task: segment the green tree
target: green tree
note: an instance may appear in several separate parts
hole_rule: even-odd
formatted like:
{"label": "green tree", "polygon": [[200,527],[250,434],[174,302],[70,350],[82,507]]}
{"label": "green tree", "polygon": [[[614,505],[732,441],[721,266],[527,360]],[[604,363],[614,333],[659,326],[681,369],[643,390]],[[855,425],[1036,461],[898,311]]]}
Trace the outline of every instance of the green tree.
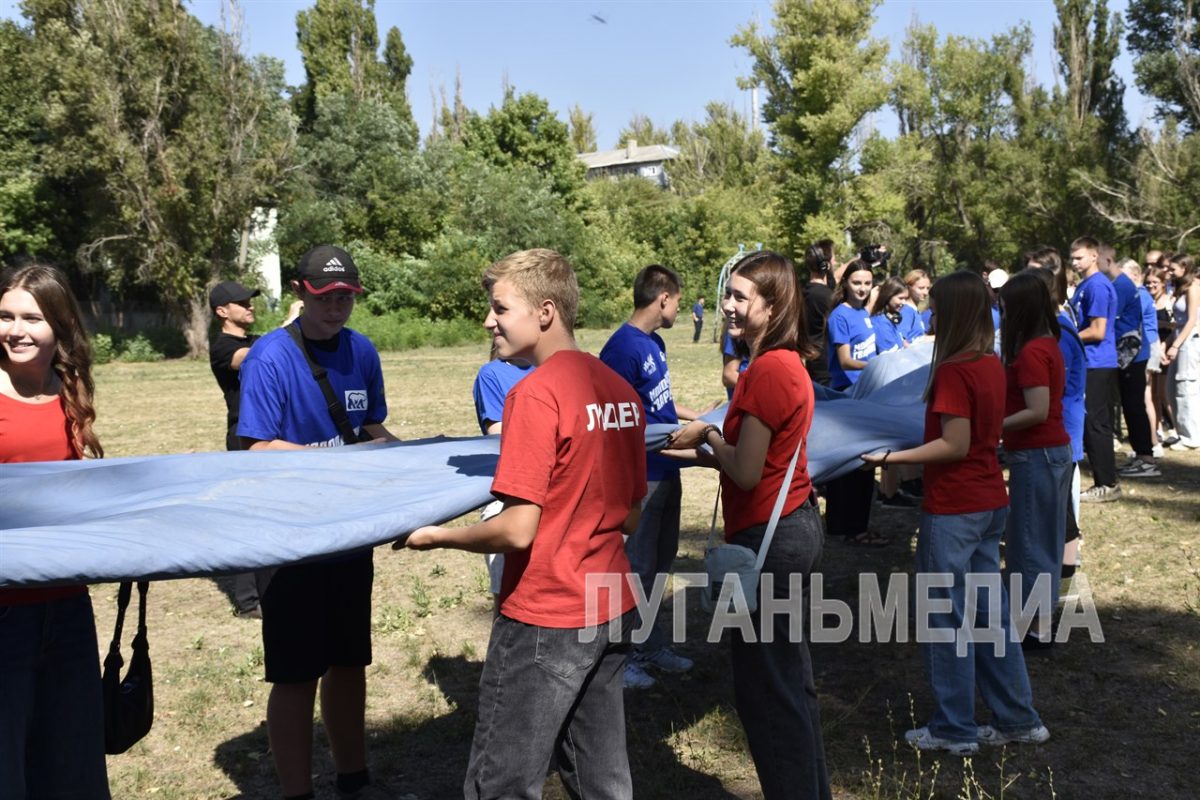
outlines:
{"label": "green tree", "polygon": [[83,241],[74,254],[80,267],[96,271],[117,293],[148,286],[181,324],[192,355],[206,351],[209,315],[203,297],[209,284],[235,270],[239,236],[256,206],[273,197],[291,156],[294,120],[282,98],[283,68],[278,61],[242,57],[236,33],[206,28],[174,1],[94,0],[28,0],[24,9],[33,21],[33,57],[56,68],[37,71],[49,146],[44,149],[46,173],[77,199],[75,225]]}
{"label": "green tree", "polygon": [[[1032,36],[1027,26],[993,37],[991,42],[952,35],[941,41],[934,26],[914,24],[908,30],[900,61],[894,68],[892,102],[900,119],[901,139],[893,145],[874,140],[861,159],[865,176],[882,175],[876,184],[860,181],[854,192],[855,225],[874,224],[882,220],[894,235],[912,238],[901,242],[902,258],[927,262],[933,249],[960,262],[978,266],[985,258],[1012,259],[1023,245],[1012,225],[1018,216],[1007,205],[1013,144],[1018,129],[1014,98],[1026,81],[1020,66],[1029,54]],[[904,220],[889,215],[887,194],[903,196]]]}
{"label": "green tree", "polygon": [[577,103],[569,112],[569,123],[571,140],[576,153],[594,152],[597,148],[597,140],[593,114],[585,112]]}
{"label": "green tree", "polygon": [[1069,121],[1086,137],[1097,137],[1101,149],[1110,156],[1128,146],[1128,125],[1124,109],[1124,84],[1113,68],[1120,53],[1120,43],[1123,25],[1119,14],[1108,15],[1106,0],[1055,0],[1058,17],[1054,30],[1054,41],[1065,86],[1065,100]]}
{"label": "green tree", "polygon": [[498,167],[530,166],[548,180],[553,192],[572,203],[582,186],[585,169],[577,158],[567,125],[557,118],[546,100],[533,93],[517,94],[509,87],[500,106],[491,108],[486,116],[475,114],[467,117],[462,142],[468,149]]}
{"label": "green tree", "polygon": [[319,99],[313,128],[302,137],[297,159],[304,169],[296,171],[287,187],[286,200],[281,206],[277,238],[283,263],[294,263],[304,251],[320,243],[359,241],[382,253],[396,255],[418,255],[424,243],[438,232],[444,202],[422,154],[406,146],[412,122],[399,119],[393,107],[381,97],[356,98],[352,93],[328,94]]}
{"label": "green tree", "polygon": [[616,146],[618,148],[625,147],[630,141],[634,141],[640,146],[659,144],[669,144],[671,139],[669,131],[657,128],[649,117],[641,114],[635,114],[624,129],[620,132]]}
{"label": "green tree", "polygon": [[43,139],[34,63],[30,57],[33,41],[31,32],[12,21],[0,21],[0,107],[5,111],[0,117],[0,259],[20,254],[56,255],[50,220],[52,204],[47,201],[40,166],[42,146],[37,141]]}
{"label": "green tree", "polygon": [[1160,115],[1174,116],[1192,131],[1200,130],[1200,3],[1195,0],[1131,0],[1127,12],[1129,28],[1128,45],[1137,58],[1133,64],[1138,88],[1157,100]]}
{"label": "green tree", "polygon": [[887,50],[886,41],[868,37],[879,0],[776,0],[770,33],[753,24],[743,28],[731,39],[734,45],[744,48],[753,60],[751,75],[743,84],[765,86],[767,96],[762,113],[770,127],[771,141],[777,152],[776,181],[780,187],[779,220],[787,247],[796,252],[804,242],[806,221],[822,210],[825,200],[847,174],[838,164],[847,154],[850,137],[865,115],[881,106],[888,96],[883,71]]}
{"label": "green tree", "polygon": [[379,98],[391,106],[401,124],[397,131],[406,147],[415,148],[417,137],[405,85],[414,65],[397,28],[389,28],[382,57],[374,8],[375,0],[317,0],[314,6],[297,14],[297,43],[305,66],[306,82],[298,92],[296,100],[303,127],[307,129],[315,124],[320,100],[329,95],[348,95],[359,101],[372,97]]}
{"label": "green tree", "polygon": [[746,119],[725,103],[711,102],[705,107],[705,116],[702,121],[689,123],[678,121],[672,126],[671,141],[681,154],[668,165],[673,188],[685,195],[698,194],[711,187],[751,187],[763,179],[770,159],[763,132],[750,130]]}

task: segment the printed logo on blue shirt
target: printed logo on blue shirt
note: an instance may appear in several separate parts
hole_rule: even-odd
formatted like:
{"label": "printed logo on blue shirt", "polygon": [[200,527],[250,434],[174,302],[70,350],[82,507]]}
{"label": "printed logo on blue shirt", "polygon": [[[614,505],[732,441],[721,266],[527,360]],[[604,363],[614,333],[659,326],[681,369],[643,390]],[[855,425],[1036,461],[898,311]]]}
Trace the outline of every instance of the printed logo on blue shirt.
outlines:
{"label": "printed logo on blue shirt", "polygon": [[345,399],[344,402],[347,411],[362,411],[364,412],[368,410],[368,394],[363,388],[358,390],[346,390],[344,395]]}
{"label": "printed logo on blue shirt", "polygon": [[657,370],[657,365],[653,354],[648,354],[642,365],[642,370],[648,375],[653,375]]}

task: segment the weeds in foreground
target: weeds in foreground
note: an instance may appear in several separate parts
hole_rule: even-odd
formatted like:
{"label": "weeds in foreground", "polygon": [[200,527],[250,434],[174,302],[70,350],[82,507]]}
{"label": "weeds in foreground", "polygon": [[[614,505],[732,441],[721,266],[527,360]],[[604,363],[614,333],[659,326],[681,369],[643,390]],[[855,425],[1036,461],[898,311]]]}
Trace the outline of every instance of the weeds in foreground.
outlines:
{"label": "weeds in foreground", "polygon": [[[863,737],[863,743],[867,766],[862,772],[862,785],[869,800],[930,800],[943,794],[940,790],[954,790],[957,800],[1003,800],[1007,791],[1020,777],[1006,774],[1009,753],[1007,747],[1000,749],[995,793],[988,791],[976,770],[975,758],[961,758],[961,782],[954,788],[939,786],[939,780],[944,771],[942,759],[932,757],[932,763],[927,765],[928,754],[904,744],[897,734],[894,716],[889,702],[887,714],[892,745],[889,757],[880,756],[874,751],[869,737]],[[1047,769],[1049,799],[1056,798],[1052,771]],[[913,697],[909,694],[909,717],[913,727],[917,727]],[[912,764],[907,756],[907,749],[912,751]]]}

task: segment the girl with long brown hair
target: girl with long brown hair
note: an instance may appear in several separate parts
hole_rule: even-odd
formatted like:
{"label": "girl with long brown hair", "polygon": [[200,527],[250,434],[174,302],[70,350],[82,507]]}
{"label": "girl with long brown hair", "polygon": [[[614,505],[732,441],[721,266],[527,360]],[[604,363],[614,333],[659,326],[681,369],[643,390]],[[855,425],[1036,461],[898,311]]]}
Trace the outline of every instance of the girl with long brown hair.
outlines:
{"label": "girl with long brown hair", "polygon": [[[935,707],[928,725],[908,731],[905,739],[918,749],[941,750],[964,756],[977,752],[980,743],[1041,742],[1050,737],[1032,705],[1032,695],[1021,649],[1011,642],[1007,593],[1000,581],[999,544],[1004,531],[1009,502],[996,453],[1005,416],[1005,370],[995,355],[990,290],[977,273],[962,270],[939,279],[930,291],[935,339],[932,367],[926,390],[925,444],[897,452],[864,454],[861,459],[872,465],[925,464],[925,491],[917,547],[917,574],[949,576],[949,586],[939,580],[925,596],[948,610],[928,615],[929,626],[942,635],[921,645],[928,669]],[[981,575],[994,576],[993,591],[1000,589],[999,620],[988,614],[991,603],[974,604],[968,594],[982,589]],[[979,728],[975,721],[975,698],[977,687],[993,714],[993,724]],[[999,641],[954,641],[967,628],[989,630]],[[966,619],[968,608],[975,608],[975,618]]]}
{"label": "girl with long brown hair", "polygon": [[[807,438],[814,410],[814,389],[803,361],[809,354],[804,309],[794,267],[788,258],[766,250],[747,255],[733,268],[722,307],[731,333],[750,346],[750,364],[737,383],[722,429],[698,420],[679,430],[670,445],[720,470],[726,541],[758,552],[793,457],[795,466],[775,533],[767,548],[762,575],[773,580],[775,602],[791,597],[788,577],[802,575],[804,590],[822,552],[823,530],[807,469]],[[736,704],[765,798],[830,798],[830,793],[812,668],[806,640],[791,633],[789,613],[763,618],[757,610],[751,616],[756,636],[747,641],[738,630],[733,633],[731,651]],[[713,454],[690,450],[707,443]],[[762,634],[769,623],[771,636]]]}
{"label": "girl with long brown hair", "polygon": [[[104,755],[103,707],[95,626],[86,585],[0,590],[0,798],[109,798]],[[95,433],[90,347],[77,304],[63,275],[52,268],[34,264],[5,273],[0,280],[0,463],[65,460],[104,455]]]}

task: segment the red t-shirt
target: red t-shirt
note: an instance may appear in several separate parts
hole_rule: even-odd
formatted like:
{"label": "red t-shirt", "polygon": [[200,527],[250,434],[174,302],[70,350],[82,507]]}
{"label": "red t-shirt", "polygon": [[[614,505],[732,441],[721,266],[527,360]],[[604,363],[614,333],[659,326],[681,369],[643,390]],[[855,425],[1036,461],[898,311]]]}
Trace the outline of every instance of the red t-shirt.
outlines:
{"label": "red t-shirt", "polygon": [[[577,628],[604,622],[633,608],[636,600],[625,578],[630,570],[620,529],[632,506],[646,494],[645,419],[640,399],[630,385],[593,355],[577,351],[558,351],[509,391],[503,414],[500,456],[491,490],[494,494],[522,499],[542,507],[535,539],[528,550],[506,553],[500,600],[503,615],[528,624],[554,628]],[[599,582],[589,610],[587,575],[619,576]]]}
{"label": "red t-shirt", "polygon": [[[72,460],[78,457],[72,444],[69,426],[61,400],[47,403],[26,403],[0,393],[0,463]],[[60,599],[85,593],[87,587],[80,585],[22,589],[0,589],[0,606],[33,604]]]}
{"label": "red t-shirt", "polygon": [[777,348],[756,357],[739,379],[725,417],[723,433],[728,444],[737,445],[745,414],[754,416],[771,430],[772,435],[760,481],[752,490],[742,490],[727,474],[721,473],[726,541],[745,528],[768,522],[798,443],[802,442],[794,474],[783,509],[784,516],[799,508],[811,494],[811,482],[807,469],[807,437],[813,417],[814,393],[811,379],[798,353]]}
{"label": "red t-shirt", "polygon": [[1028,341],[1020,350],[1014,363],[1006,368],[1006,390],[1005,417],[1017,413],[1026,407],[1023,389],[1044,386],[1049,387],[1050,402],[1047,420],[1029,428],[1004,433],[1005,449],[1013,451],[1026,449],[1055,447],[1070,444],[1070,438],[1064,427],[1062,412],[1062,401],[1065,382],[1065,363],[1057,341],[1053,337],[1045,336]]}
{"label": "red t-shirt", "polygon": [[1000,440],[1004,415],[1005,379],[1003,366],[995,355],[990,354],[972,360],[943,363],[937,369],[930,392],[925,419],[925,443],[941,437],[941,414],[970,419],[970,446],[967,454],[961,461],[939,464],[927,464],[924,471],[925,493],[923,509],[932,514],[966,514],[997,509],[1008,505],[1008,498],[996,451]]}

